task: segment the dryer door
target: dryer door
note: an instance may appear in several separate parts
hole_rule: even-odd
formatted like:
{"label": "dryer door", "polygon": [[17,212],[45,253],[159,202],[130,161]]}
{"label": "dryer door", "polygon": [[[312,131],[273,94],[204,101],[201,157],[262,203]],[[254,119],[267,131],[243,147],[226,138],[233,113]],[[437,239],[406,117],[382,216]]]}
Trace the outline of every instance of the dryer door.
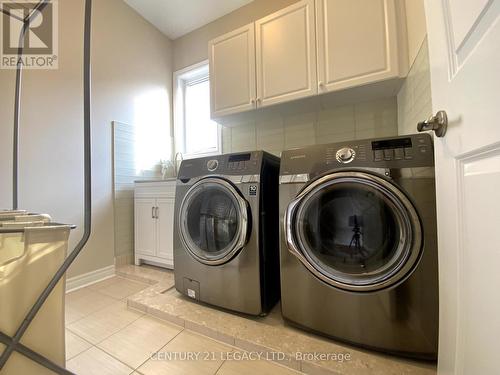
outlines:
{"label": "dryer door", "polygon": [[339,172],[321,178],[312,182],[290,204],[285,215],[285,235],[288,248],[315,276],[332,286],[345,290],[364,292],[373,291],[392,286],[407,278],[420,259],[422,247],[422,229],[416,210],[405,194],[389,181],[368,173],[358,172]]}
{"label": "dryer door", "polygon": [[209,265],[218,265],[228,262],[246,245],[249,229],[249,208],[248,204],[231,183],[221,178],[209,177],[196,182],[187,192],[181,204],[179,213],[180,237],[186,249],[192,257],[202,263]]}

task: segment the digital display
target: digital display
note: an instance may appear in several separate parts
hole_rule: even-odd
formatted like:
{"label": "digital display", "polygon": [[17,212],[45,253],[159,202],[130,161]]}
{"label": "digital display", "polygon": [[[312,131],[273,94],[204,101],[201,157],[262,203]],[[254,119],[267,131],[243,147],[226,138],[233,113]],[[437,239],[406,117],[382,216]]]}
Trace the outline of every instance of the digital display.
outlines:
{"label": "digital display", "polygon": [[230,155],[229,158],[229,163],[234,162],[247,161],[251,159],[251,153],[243,153],[245,154]]}
{"label": "digital display", "polygon": [[396,138],[398,139],[393,139],[374,141],[372,143],[372,150],[390,149],[401,148],[407,148],[412,147],[412,143],[411,138]]}

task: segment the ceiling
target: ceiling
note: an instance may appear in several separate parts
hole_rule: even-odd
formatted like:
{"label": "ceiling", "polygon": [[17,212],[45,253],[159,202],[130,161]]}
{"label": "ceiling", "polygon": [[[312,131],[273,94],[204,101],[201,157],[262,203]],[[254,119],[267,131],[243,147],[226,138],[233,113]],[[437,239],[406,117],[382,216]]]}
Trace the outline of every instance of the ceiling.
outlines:
{"label": "ceiling", "polygon": [[129,5],[171,39],[175,39],[213,21],[214,20],[239,8],[253,1],[254,0],[123,0]]}

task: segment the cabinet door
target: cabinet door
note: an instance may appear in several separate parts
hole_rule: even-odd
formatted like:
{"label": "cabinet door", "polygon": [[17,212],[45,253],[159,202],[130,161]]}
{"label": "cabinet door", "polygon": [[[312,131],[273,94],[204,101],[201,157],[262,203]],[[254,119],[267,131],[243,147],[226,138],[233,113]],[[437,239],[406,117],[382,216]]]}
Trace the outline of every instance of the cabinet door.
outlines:
{"label": "cabinet door", "polygon": [[155,235],[156,229],[156,221],[154,217],[154,211],[156,204],[156,200],[151,198],[135,198],[135,253],[154,256],[156,247],[156,239]]}
{"label": "cabinet door", "polygon": [[156,256],[165,259],[169,265],[173,265],[173,247],[174,203],[175,202],[174,198],[158,198],[156,202],[157,206],[156,214],[157,216],[157,251]]}
{"label": "cabinet door", "polygon": [[217,38],[209,42],[209,56],[210,78],[211,100],[211,114],[214,118],[220,116],[243,111],[255,108],[256,87],[255,78],[255,47],[254,24],[252,23]]}
{"label": "cabinet door", "polygon": [[395,0],[317,0],[317,8],[318,67],[319,93],[351,87],[395,77],[399,75],[397,36],[398,32]]}
{"label": "cabinet door", "polygon": [[266,17],[256,21],[257,91],[257,106],[265,106],[280,103],[317,94],[316,53],[314,10],[314,0],[303,0]]}

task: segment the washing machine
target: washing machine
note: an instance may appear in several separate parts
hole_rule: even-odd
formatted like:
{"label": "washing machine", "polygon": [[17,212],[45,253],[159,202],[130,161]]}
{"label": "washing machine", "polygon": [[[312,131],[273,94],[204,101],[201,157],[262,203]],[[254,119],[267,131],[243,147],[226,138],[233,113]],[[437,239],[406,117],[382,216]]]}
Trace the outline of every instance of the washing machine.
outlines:
{"label": "washing machine", "polygon": [[262,151],[256,151],[198,158],[183,161],[179,170],[176,188],[174,233],[174,266],[175,286],[178,291],[191,299],[233,311],[254,315],[265,315],[279,300],[279,227],[278,192],[279,158]]}
{"label": "washing machine", "polygon": [[280,188],[281,237],[280,244],[281,297],[283,318],[289,323],[351,344],[403,356],[434,360],[437,356],[438,336],[438,272],[434,161],[432,139],[427,133],[401,137],[362,140],[314,146],[286,151],[281,155]]}

